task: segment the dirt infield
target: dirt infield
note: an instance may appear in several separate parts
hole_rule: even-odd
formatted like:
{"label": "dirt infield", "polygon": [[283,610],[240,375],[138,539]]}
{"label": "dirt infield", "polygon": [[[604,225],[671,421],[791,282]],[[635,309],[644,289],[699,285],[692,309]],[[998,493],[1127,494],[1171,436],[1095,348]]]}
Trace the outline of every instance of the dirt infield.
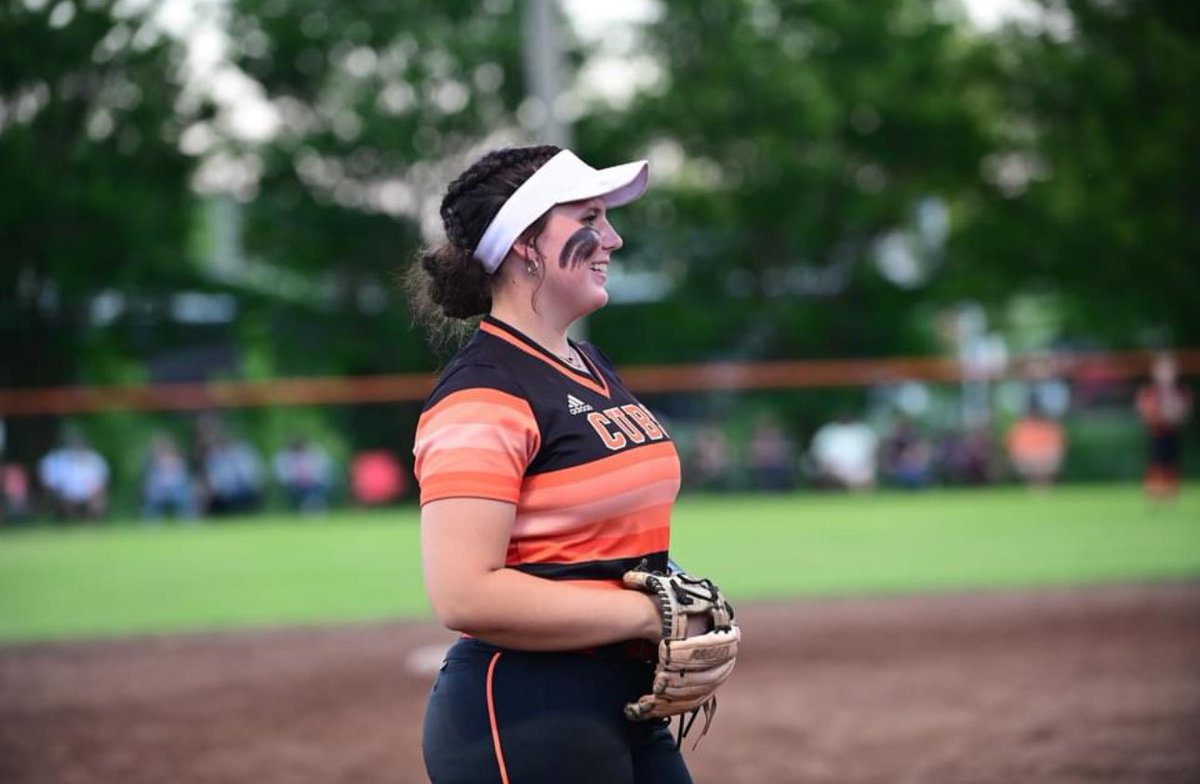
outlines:
{"label": "dirt infield", "polygon": [[[1033,592],[772,603],[740,608],[747,644],[709,736],[688,756],[697,784],[754,782],[933,783],[1200,782],[1200,583]],[[0,648],[0,782],[7,784],[183,784],[215,782],[390,784],[425,781],[419,758],[420,717],[431,676],[407,672],[404,662],[420,647],[449,640],[449,635],[427,623],[392,623],[366,626],[251,632]]]}

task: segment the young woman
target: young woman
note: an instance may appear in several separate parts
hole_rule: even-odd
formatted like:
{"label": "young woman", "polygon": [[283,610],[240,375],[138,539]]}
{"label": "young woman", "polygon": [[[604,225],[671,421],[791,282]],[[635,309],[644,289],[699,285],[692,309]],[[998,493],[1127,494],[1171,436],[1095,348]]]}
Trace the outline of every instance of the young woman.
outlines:
{"label": "young woman", "polygon": [[667,570],[670,516],[680,481],[678,456],[667,431],[622,385],[607,358],[594,347],[567,338],[569,325],[606,304],[607,267],[623,241],[609,221],[609,210],[639,198],[648,181],[646,161],[595,170],[565,149],[542,146],[495,150],[451,182],[440,208],[448,242],[423,252],[408,281],[419,317],[484,318],[468,343],[445,368],[425,406],[415,439],[415,471],[420,484],[423,563],[430,602],[442,623],[464,635],[449,651],[431,693],[425,717],[423,747],[427,771],[434,784],[488,782],[573,782],[682,784],[691,780],[666,722],[626,720],[622,707],[648,690],[662,624],[657,604],[647,593],[622,589],[622,575],[645,559],[652,570]]}

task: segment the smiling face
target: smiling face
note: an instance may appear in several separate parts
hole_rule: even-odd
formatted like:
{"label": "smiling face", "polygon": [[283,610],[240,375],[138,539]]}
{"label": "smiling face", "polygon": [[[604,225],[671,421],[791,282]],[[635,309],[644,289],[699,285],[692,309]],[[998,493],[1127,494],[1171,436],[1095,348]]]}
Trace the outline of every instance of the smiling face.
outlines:
{"label": "smiling face", "polygon": [[608,221],[606,206],[601,197],[559,205],[551,210],[537,242],[543,264],[543,279],[539,298],[545,306],[553,309],[569,322],[595,311],[607,303],[608,295],[605,287],[611,254],[623,246],[623,240]]}

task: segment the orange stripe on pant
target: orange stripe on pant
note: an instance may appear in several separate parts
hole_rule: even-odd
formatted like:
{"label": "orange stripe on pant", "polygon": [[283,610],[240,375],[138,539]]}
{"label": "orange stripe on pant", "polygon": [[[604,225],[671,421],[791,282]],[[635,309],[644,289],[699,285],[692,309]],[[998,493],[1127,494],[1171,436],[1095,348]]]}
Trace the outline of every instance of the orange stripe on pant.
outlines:
{"label": "orange stripe on pant", "polygon": [[492,657],[488,667],[486,683],[486,695],[489,718],[496,758],[501,778],[503,784],[510,784],[500,740],[494,700],[494,672],[498,661],[502,653],[498,651]]}

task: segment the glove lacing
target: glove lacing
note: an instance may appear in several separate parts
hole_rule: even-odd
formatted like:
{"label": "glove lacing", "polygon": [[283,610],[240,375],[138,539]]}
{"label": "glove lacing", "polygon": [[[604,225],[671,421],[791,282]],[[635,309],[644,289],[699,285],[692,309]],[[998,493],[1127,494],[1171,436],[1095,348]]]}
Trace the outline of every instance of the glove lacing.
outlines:
{"label": "glove lacing", "polygon": [[716,712],[717,706],[717,700],[715,695],[694,710],[679,716],[679,724],[676,736],[676,749],[680,748],[683,740],[691,730],[701,712],[705,714],[705,721],[700,733],[693,745],[693,750],[698,747],[699,743],[708,732]]}

